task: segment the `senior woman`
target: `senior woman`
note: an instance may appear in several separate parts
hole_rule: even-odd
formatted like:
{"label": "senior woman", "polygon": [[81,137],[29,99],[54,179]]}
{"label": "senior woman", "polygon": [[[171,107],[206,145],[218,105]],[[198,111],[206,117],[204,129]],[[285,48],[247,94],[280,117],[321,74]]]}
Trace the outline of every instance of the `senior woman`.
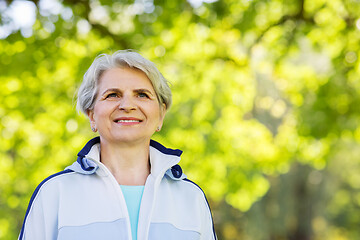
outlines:
{"label": "senior woman", "polygon": [[165,114],[171,104],[171,92],[166,80],[151,61],[132,51],[118,51],[111,55],[103,54],[97,57],[85,74],[78,92],[77,107],[88,116],[92,131],[99,133],[99,137],[90,140],[78,154],[77,161],[63,171],[46,178],[36,189],[30,201],[19,237],[20,240],[40,240],[44,239],[75,240],[83,239],[90,240],[100,239],[137,240],[193,240],[197,239],[206,240],[216,239],[210,209],[204,194],[198,186],[186,178],[178,164],[182,151],[167,148],[150,139],[155,131],[160,131]]}

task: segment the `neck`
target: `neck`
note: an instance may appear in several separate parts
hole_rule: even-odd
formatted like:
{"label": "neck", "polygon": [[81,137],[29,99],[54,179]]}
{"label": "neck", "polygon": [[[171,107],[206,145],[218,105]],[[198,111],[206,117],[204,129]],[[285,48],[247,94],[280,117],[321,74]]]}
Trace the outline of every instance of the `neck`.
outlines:
{"label": "neck", "polygon": [[139,144],[110,143],[102,140],[100,142],[100,147],[101,151],[100,156],[101,162],[108,168],[115,178],[119,184],[124,185],[145,185],[146,179],[150,173],[149,150],[149,142],[146,142]]}

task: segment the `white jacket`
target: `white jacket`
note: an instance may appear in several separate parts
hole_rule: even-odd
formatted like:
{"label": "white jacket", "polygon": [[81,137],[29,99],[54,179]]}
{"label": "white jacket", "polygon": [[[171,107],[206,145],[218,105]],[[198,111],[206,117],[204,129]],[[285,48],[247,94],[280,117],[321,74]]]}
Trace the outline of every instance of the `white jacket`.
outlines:
{"label": "white jacket", "polygon": [[[100,137],[96,137],[88,142],[84,148],[79,152],[77,161],[63,171],[50,176],[40,183],[31,197],[22,228],[18,240],[100,240],[132,240],[130,222],[125,200],[119,185],[111,173],[99,160]],[[210,209],[203,191],[195,184],[186,178],[178,164],[182,150],[168,149],[151,139],[150,151],[151,172],[146,181],[140,208],[137,236],[139,240],[215,240],[216,238]]]}

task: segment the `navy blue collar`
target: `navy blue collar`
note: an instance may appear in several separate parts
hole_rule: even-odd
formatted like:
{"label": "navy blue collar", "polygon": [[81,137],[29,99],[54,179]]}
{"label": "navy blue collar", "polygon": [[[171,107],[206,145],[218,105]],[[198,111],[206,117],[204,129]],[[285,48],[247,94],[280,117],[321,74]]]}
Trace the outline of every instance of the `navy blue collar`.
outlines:
{"label": "navy blue collar", "polygon": [[164,147],[163,145],[153,140],[150,140],[150,146],[151,146],[163,153],[168,155],[172,155],[180,157],[182,153],[182,150],[176,149],[172,149]]}
{"label": "navy blue collar", "polygon": [[78,154],[77,156],[81,158],[84,158],[90,151],[93,145],[98,144],[96,143],[100,143],[100,137],[98,136],[94,138],[87,142],[87,143],[83,148]]}

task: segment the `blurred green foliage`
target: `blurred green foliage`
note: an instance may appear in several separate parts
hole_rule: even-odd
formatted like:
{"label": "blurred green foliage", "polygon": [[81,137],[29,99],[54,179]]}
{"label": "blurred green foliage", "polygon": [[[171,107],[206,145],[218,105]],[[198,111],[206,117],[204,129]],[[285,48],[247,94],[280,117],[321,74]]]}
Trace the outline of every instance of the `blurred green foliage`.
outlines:
{"label": "blurred green foliage", "polygon": [[[77,153],[92,135],[86,118],[76,113],[74,106],[74,95],[84,73],[96,55],[103,52],[110,53],[119,49],[134,49],[155,62],[172,85],[174,105],[168,112],[162,132],[153,137],[167,146],[184,150],[182,165],[189,177],[199,183],[210,198],[219,239],[337,239],[359,239],[360,205],[360,126],[360,76],[360,0],[282,0],[154,1],[150,0],[120,1],[92,0],[75,1],[71,0],[12,1],[0,2],[0,154],[0,239],[15,239],[18,235],[31,193],[42,179],[72,163]],[[27,4],[27,9],[36,9],[36,17],[30,26],[15,24],[22,13],[15,5]]]}

